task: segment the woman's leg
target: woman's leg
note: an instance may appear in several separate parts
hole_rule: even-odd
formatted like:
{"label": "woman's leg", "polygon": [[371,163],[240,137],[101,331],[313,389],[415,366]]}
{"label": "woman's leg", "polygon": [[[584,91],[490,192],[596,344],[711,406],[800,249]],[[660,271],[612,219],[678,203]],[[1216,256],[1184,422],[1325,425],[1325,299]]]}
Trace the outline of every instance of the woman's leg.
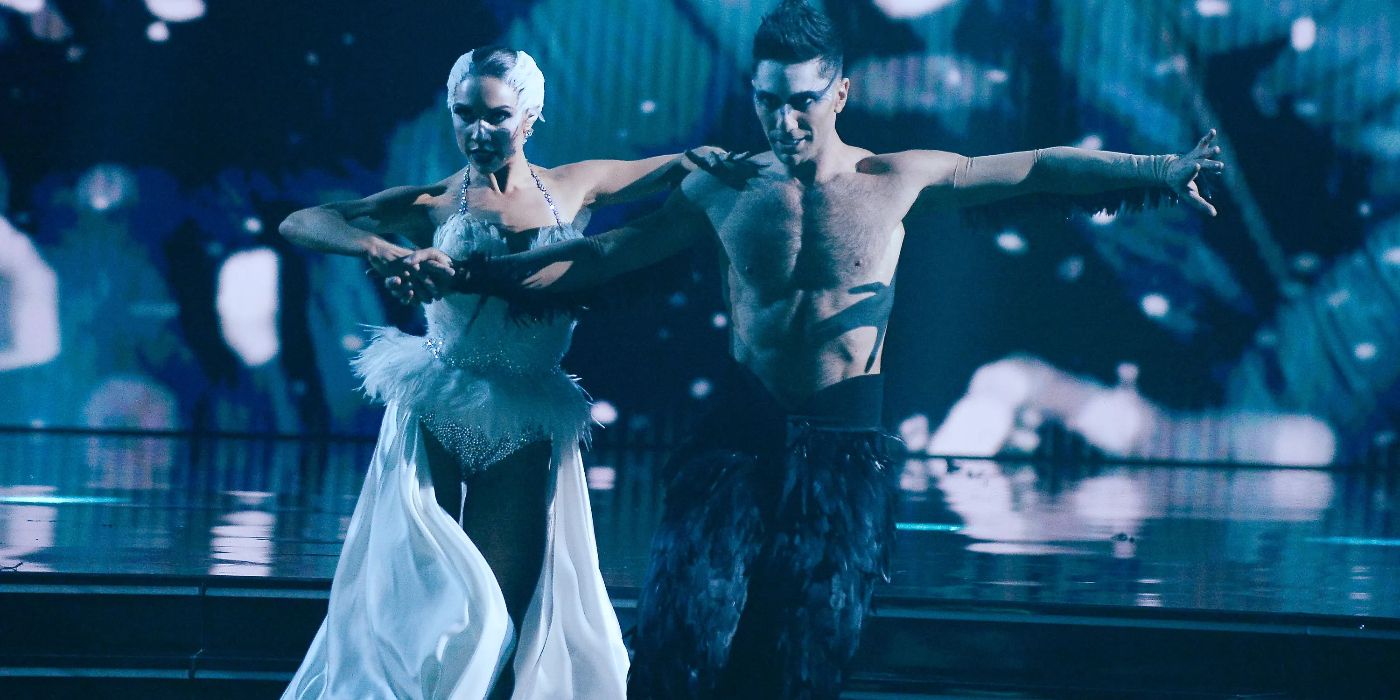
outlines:
{"label": "woman's leg", "polygon": [[428,464],[437,502],[456,522],[461,522],[463,485],[460,464],[456,457],[428,430],[421,429],[426,446]]}
{"label": "woman's leg", "polygon": [[[538,582],[545,553],[552,450],[551,442],[545,441],[530,444],[480,472],[469,477],[466,482],[466,499],[462,520],[463,529],[489,564],[503,593],[508,611],[517,631],[521,628],[522,620]],[[491,697],[508,697],[513,684],[513,677],[508,666]]]}

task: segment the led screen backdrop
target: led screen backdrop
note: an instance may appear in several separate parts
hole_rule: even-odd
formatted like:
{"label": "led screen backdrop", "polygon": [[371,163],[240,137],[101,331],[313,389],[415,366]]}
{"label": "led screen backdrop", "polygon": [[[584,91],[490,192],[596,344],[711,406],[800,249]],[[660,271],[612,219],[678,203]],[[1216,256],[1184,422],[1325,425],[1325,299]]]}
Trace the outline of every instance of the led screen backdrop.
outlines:
{"label": "led screen backdrop", "polygon": [[[1140,152],[1185,151],[1206,128],[1218,127],[1230,166],[1212,190],[1223,215],[1210,222],[1176,209],[970,229],[952,212],[919,209],[911,218],[884,363],[890,379],[888,417],[915,449],[961,454],[1036,450],[1051,425],[1110,455],[1328,463],[1392,449],[1400,388],[1400,6],[1393,3],[1236,0],[827,0],[824,7],[848,29],[852,103],[839,122],[846,141],[876,150],[935,148],[973,155],[1063,144]],[[357,260],[308,255],[276,239],[275,224],[294,208],[441,177],[460,166],[440,100],[447,69],[461,51],[498,39],[532,52],[548,78],[545,118],[527,152],[536,163],[647,156],[708,142],[736,149],[762,146],[746,85],[748,39],[770,3],[733,0],[560,0],[417,3],[0,0],[0,423],[296,432],[372,433],[379,413],[357,396],[346,362],[365,341],[364,324],[419,326],[415,311],[388,304]],[[620,429],[656,430],[702,410],[722,367],[727,327],[710,254],[702,250],[670,265],[644,298],[584,317],[569,364],[599,401],[598,418]],[[594,212],[594,233],[644,211],[655,203]]]}

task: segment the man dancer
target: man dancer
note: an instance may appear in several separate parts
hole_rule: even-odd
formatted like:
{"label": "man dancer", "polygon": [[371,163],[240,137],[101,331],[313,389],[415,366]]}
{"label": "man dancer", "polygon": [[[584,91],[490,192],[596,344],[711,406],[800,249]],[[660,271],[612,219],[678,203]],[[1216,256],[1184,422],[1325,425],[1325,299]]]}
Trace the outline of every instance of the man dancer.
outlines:
{"label": "man dancer", "polygon": [[411,259],[412,278],[386,280],[401,298],[432,300],[444,286],[503,295],[537,311],[616,275],[651,264],[707,238],[717,240],[725,294],[732,317],[731,352],[736,365],[713,413],[669,465],[665,515],[654,540],[650,571],[641,596],[629,693],[633,698],[835,698],[855,648],[875,579],[887,577],[894,500],[890,462],[882,451],[880,360],[904,231],[901,221],[917,198],[964,208],[1012,198],[1052,196],[1091,207],[1140,206],[1159,197],[1178,198],[1213,216],[1194,181],[1199,172],[1223,169],[1210,133],[1187,155],[1141,156],[1063,148],[972,158],[935,150],[877,154],[843,143],[834,125],[850,94],[837,34],[829,19],[800,0],[786,0],[764,19],[754,39],[754,105],[773,151],[750,157],[695,157],[704,170],[689,174],[661,211],[607,234],[510,256],[458,262],[449,281],[443,256],[427,251]]}

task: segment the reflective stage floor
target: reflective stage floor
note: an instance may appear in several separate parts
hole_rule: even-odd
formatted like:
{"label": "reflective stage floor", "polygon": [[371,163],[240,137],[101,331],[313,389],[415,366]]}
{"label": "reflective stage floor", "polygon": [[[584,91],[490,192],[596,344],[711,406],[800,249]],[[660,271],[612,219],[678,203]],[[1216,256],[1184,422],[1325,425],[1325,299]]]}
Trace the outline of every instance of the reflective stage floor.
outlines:
{"label": "reflective stage floor", "polygon": [[[1400,474],[1259,467],[1040,464],[979,461],[913,460],[902,465],[899,533],[892,582],[879,590],[877,605],[957,626],[1027,615],[1153,625],[1251,625],[1305,630],[1319,623],[1338,639],[1369,627],[1393,648],[1400,637]],[[230,438],[138,437],[0,433],[0,592],[34,592],[42,582],[149,581],[198,581],[200,586],[277,586],[323,602],[372,446],[368,441],[317,442]],[[585,456],[604,577],[622,609],[644,577],[650,532],[660,514],[659,486],[652,473],[662,450],[600,448]],[[1072,697],[1028,682],[1018,697]],[[934,647],[960,644],[960,639],[925,640]],[[909,632],[915,640],[952,631]]]}

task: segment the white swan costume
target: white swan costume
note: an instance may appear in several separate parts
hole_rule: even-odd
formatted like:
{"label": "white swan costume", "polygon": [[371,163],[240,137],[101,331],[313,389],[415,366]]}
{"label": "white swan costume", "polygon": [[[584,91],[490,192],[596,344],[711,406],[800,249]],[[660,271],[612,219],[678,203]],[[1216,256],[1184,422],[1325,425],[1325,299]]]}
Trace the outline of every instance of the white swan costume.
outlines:
{"label": "white swan costume", "polygon": [[[601,577],[579,445],[588,431],[589,407],[585,394],[558,365],[569,345],[574,324],[570,318],[521,323],[512,319],[501,299],[456,294],[426,306],[427,337],[382,328],[355,363],[367,394],[387,406],[374,456],[354,512],[333,581],[328,614],[283,699],[481,699],[487,695],[514,647],[515,698],[623,698],[628,664],[619,626]],[[518,634],[507,613],[502,593],[486,561],[458,524],[437,504],[425,455],[425,427],[455,452],[467,469],[482,468],[522,444],[544,438],[552,440],[552,490],[545,555],[539,580]],[[471,252],[505,253],[505,243],[494,228],[459,211],[434,232],[434,245],[459,260]],[[540,229],[532,248],[582,236],[586,213],[571,223]],[[520,90],[523,106],[533,94],[542,102],[542,77],[523,51],[515,73],[528,62],[526,82],[538,91]],[[448,94],[470,66],[470,53],[453,68]]]}

